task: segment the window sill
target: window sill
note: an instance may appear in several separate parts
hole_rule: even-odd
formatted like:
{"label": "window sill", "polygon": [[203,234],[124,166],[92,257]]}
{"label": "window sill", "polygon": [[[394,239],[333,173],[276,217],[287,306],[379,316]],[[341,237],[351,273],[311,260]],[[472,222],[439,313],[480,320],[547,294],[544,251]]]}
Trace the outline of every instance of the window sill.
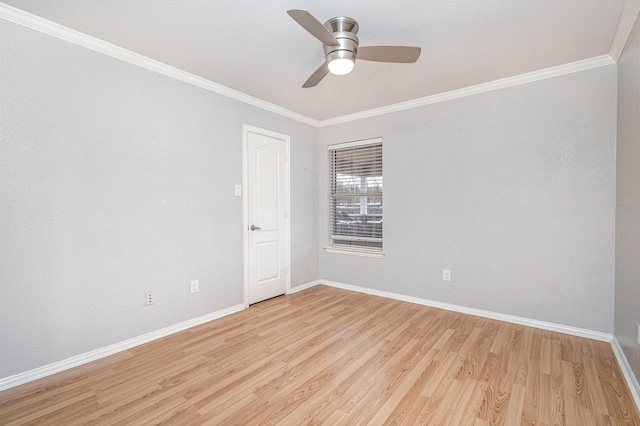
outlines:
{"label": "window sill", "polygon": [[360,250],[346,249],[331,247],[325,247],[325,251],[328,253],[340,254],[357,256],[375,258],[384,258],[384,252],[368,251]]}

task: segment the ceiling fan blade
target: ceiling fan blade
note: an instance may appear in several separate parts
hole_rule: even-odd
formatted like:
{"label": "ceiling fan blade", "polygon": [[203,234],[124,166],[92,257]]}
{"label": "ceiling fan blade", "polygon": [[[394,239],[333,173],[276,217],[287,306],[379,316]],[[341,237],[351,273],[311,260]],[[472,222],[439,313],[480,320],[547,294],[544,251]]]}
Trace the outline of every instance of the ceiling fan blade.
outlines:
{"label": "ceiling fan blade", "polygon": [[364,47],[358,47],[357,52],[357,59],[382,62],[403,63],[413,63],[417,61],[421,52],[421,48],[416,47],[398,46],[368,46]]}
{"label": "ceiling fan blade", "polygon": [[332,46],[339,46],[338,42],[331,32],[306,10],[295,9],[291,10],[286,11],[294,20],[311,34],[318,39],[325,45]]}
{"label": "ceiling fan blade", "polygon": [[302,87],[304,88],[315,87],[329,72],[328,65],[326,62],[318,68],[307,80]]}

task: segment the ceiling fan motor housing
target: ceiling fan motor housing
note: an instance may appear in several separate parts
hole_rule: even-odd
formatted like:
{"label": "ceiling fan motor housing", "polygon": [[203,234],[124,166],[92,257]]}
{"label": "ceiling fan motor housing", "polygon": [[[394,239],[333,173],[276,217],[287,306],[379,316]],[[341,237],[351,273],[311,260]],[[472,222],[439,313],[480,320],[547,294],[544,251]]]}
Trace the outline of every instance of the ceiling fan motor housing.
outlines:
{"label": "ceiling fan motor housing", "polygon": [[333,35],[340,45],[335,46],[323,45],[327,63],[335,59],[348,59],[355,60],[359,40],[356,34],[359,29],[359,25],[355,19],[347,17],[336,17],[327,21],[324,25]]}
{"label": "ceiling fan motor housing", "polygon": [[354,34],[358,33],[359,27],[358,22],[354,19],[349,17],[342,16],[338,17],[335,17],[328,20],[323,24],[329,31],[333,33],[338,32],[350,32]]}

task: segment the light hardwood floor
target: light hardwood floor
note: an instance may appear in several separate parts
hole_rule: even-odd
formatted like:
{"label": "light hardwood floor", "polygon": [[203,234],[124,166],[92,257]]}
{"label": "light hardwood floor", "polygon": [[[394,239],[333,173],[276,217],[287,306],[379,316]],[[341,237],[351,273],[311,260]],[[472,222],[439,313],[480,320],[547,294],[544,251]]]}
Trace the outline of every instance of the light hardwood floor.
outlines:
{"label": "light hardwood floor", "polygon": [[512,425],[602,425],[619,424],[640,425],[640,417],[608,343],[600,342],[318,285],[295,295],[284,296],[253,305],[249,309],[135,348],[99,361],[0,393],[0,424],[123,425],[141,424],[284,425],[320,424],[337,425],[379,424]]}

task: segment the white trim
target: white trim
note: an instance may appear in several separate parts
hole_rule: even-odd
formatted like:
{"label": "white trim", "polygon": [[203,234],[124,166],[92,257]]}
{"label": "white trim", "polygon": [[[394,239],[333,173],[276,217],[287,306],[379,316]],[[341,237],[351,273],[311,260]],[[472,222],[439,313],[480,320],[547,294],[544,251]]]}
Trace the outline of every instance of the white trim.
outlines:
{"label": "white trim", "polygon": [[609,54],[527,73],[446,92],[404,102],[369,110],[320,121],[318,127],[325,127],[391,113],[411,109],[464,97],[506,88],[586,70],[599,67],[616,64]]}
{"label": "white trim", "polygon": [[285,294],[291,293],[291,235],[290,176],[290,136],[243,123],[242,130],[242,226],[243,256],[243,280],[244,306],[249,307],[249,249],[248,244],[249,236],[248,229],[249,225],[248,210],[248,143],[248,135],[250,132],[259,134],[273,138],[285,141],[285,208],[286,212],[285,239],[286,285]]}
{"label": "white trim", "polygon": [[326,280],[321,279],[318,283],[333,287],[392,299],[413,303],[466,314],[488,318],[511,323],[557,332],[600,341],[611,342],[613,338],[612,334],[558,324],[515,316],[488,311],[457,305],[425,299],[384,291]]}
{"label": "white trim", "polygon": [[324,247],[325,251],[328,253],[348,255],[375,258],[384,258],[384,253],[380,251],[366,250],[365,248],[351,249],[346,249],[331,247]]}
{"label": "white trim", "polygon": [[332,144],[327,146],[327,150],[330,151],[343,149],[361,146],[370,145],[382,144],[383,140],[382,137],[373,138],[361,140]]}
{"label": "white trim", "polygon": [[346,290],[409,302],[467,314],[489,318],[498,320],[542,329],[601,341],[610,342],[614,354],[637,407],[640,408],[640,386],[615,335],[584,329],[503,314],[424,299],[383,291],[377,290],[320,279],[295,287],[291,292],[298,292],[319,285],[325,285]]}
{"label": "white trim", "polygon": [[623,51],[625,45],[630,35],[639,12],[640,12],[640,0],[627,0],[623,10],[621,18],[618,24],[617,30],[612,41],[610,48],[610,55],[615,62],[618,62]]}
{"label": "white trim", "polygon": [[0,391],[4,390],[60,372],[103,358],[152,341],[190,328],[243,310],[245,305],[240,304],[189,320],[158,330],[114,344],[60,361],[56,362],[25,372],[0,379]]}
{"label": "white trim", "polygon": [[249,256],[248,235],[248,172],[246,166],[248,162],[248,154],[247,150],[248,144],[248,130],[247,125],[243,125],[242,130],[242,176],[241,180],[242,190],[242,223],[243,269],[243,302],[245,307],[249,307],[248,293],[249,295],[249,287],[248,276],[249,278],[248,264],[247,260]]}
{"label": "white trim", "polygon": [[614,334],[611,344],[614,353],[627,384],[634,399],[636,406],[640,409],[640,385],[635,376],[620,344],[615,335]]}
{"label": "white trim", "polygon": [[[291,119],[316,127],[324,127],[419,107],[536,81],[608,65],[614,64],[626,39],[624,36],[630,24],[626,22],[632,19],[634,5],[627,5],[617,32],[611,47],[612,55],[604,55],[493,81],[383,107],[323,120],[317,120],[213,82],[123,48],[5,4],[0,3],[0,17],[9,21],[113,57],[187,83]],[[629,0],[630,4],[640,0]]]}
{"label": "white trim", "polygon": [[315,280],[291,288],[288,294],[293,294],[307,289],[315,286],[321,284],[321,280]]}
{"label": "white trim", "polygon": [[0,3],[0,17],[15,23],[41,32],[49,35],[84,47],[167,76],[224,96],[297,121],[317,127],[320,121],[254,97],[155,60],[149,58],[142,55],[45,19],[5,4]]}

